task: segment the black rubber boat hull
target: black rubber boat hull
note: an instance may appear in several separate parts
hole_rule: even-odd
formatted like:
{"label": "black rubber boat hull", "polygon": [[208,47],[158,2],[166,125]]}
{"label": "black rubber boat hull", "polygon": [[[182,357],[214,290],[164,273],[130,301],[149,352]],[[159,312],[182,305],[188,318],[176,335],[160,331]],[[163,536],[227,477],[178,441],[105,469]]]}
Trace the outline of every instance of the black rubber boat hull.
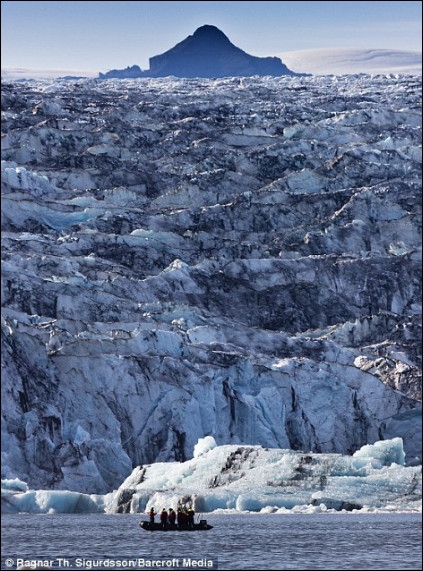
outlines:
{"label": "black rubber boat hull", "polygon": [[160,523],[154,523],[153,528],[149,521],[140,521],[140,527],[148,531],[204,531],[212,529],[213,527],[212,525],[208,524],[206,520],[200,520],[200,523],[195,523],[193,528],[184,527],[180,528],[176,526],[168,526],[164,529]]}

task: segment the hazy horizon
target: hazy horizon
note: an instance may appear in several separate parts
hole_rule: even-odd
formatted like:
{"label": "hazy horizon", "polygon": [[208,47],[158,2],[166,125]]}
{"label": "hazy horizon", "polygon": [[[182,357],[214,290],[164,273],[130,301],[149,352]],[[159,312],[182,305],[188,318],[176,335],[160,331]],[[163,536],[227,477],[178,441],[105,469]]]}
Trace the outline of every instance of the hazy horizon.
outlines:
{"label": "hazy horizon", "polygon": [[[334,49],[300,50],[276,54],[289,69],[297,73],[309,73],[315,75],[341,75],[362,73],[373,74],[387,74],[391,73],[421,75],[422,71],[422,52],[383,50],[363,50],[340,48]],[[98,77],[98,72],[94,70],[79,70],[59,69],[45,70],[25,68],[1,68],[2,77],[11,81],[27,79],[51,79],[68,76]]]}

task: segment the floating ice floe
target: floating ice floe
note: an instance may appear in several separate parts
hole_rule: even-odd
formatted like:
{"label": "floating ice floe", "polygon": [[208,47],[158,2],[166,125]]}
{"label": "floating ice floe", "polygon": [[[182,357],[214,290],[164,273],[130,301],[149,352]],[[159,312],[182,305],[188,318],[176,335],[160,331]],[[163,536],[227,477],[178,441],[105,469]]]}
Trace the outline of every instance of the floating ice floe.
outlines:
{"label": "floating ice floe", "polygon": [[347,510],[421,511],[421,497],[422,489],[421,466],[405,466],[402,439],[398,438],[364,446],[351,456],[336,454],[320,454],[255,446],[231,445],[217,446],[213,438],[209,436],[197,442],[193,458],[185,462],[162,462],[137,467],[115,492],[104,495],[91,495],[68,491],[28,490],[26,484],[17,480],[2,480],[2,513],[86,513],[93,512],[116,513],[143,513],[152,507],[159,511],[164,506],[176,508],[181,504],[193,505],[197,512],[210,512],[218,510],[265,512],[281,510]]}

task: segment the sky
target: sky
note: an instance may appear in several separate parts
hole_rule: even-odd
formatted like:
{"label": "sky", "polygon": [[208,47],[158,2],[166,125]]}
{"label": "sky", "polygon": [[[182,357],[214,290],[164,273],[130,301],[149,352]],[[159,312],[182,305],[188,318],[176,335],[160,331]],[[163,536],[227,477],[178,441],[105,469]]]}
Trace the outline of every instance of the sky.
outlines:
{"label": "sky", "polygon": [[251,55],[262,57],[299,50],[330,48],[384,49],[422,51],[422,3],[417,1],[181,1],[1,1],[1,68],[77,70],[99,72],[125,68],[137,64],[144,70],[149,69],[149,58],[164,53],[206,24],[217,26],[234,45]]}

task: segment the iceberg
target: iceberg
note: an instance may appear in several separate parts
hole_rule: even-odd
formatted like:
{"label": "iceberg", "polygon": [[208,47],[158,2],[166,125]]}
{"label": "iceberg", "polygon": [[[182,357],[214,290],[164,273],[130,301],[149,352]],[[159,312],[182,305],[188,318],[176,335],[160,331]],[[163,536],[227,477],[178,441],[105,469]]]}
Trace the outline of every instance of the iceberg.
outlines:
{"label": "iceberg", "polygon": [[103,511],[101,504],[95,498],[83,493],[71,491],[43,490],[28,490],[23,492],[7,488],[3,488],[3,480],[2,482],[1,512],[11,514],[23,513],[46,514],[73,513],[98,513]]}
{"label": "iceberg", "polygon": [[184,462],[161,462],[137,466],[116,491],[103,495],[92,495],[68,491],[29,490],[23,481],[10,479],[2,481],[2,513],[9,513],[144,513],[153,507],[158,511],[163,507],[193,506],[196,512],[212,512],[218,510],[265,512],[281,510],[296,510],[314,507],[322,511],[384,510],[391,511],[421,511],[422,483],[421,466],[406,466],[402,438],[395,438],[364,446],[351,456],[331,453],[314,453],[246,445],[229,445],[217,446],[212,436],[199,439],[194,448],[193,458]]}

